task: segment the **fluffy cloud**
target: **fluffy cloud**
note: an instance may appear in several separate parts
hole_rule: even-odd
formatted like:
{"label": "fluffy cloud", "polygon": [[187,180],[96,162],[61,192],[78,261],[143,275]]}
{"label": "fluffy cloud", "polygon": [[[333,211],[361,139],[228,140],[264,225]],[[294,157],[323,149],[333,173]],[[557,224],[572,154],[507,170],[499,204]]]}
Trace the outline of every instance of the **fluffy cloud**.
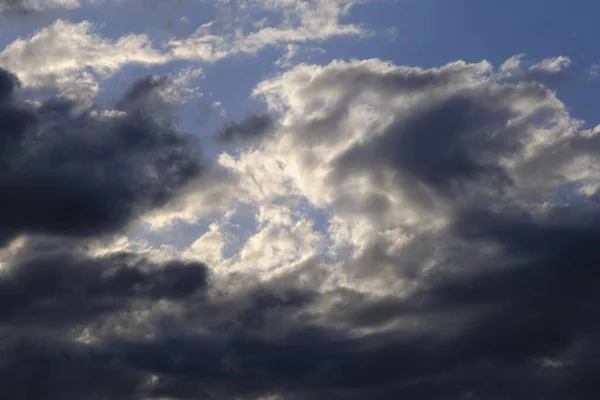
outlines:
{"label": "fluffy cloud", "polygon": [[126,307],[128,302],[149,300],[156,301],[163,299],[181,299],[202,291],[207,284],[207,268],[199,263],[168,262],[161,265],[141,258],[134,253],[118,253],[100,257],[93,257],[76,251],[58,248],[23,250],[4,267],[4,274],[0,284],[0,297],[4,298],[0,319],[9,321],[13,329],[19,324],[39,326],[49,325],[55,328],[62,324],[76,324],[82,321],[93,320],[104,314]]}
{"label": "fluffy cloud", "polygon": [[[239,256],[221,262],[246,276],[259,269],[263,286],[277,289],[279,306],[263,305],[260,330],[239,320],[228,329],[241,329],[222,350],[221,357],[238,361],[229,372],[242,373],[253,385],[223,393],[220,384],[213,390],[225,397],[243,393],[252,399],[275,394],[283,398],[472,398],[573,397],[590,398],[595,391],[593,384],[596,325],[593,321],[598,281],[594,267],[598,188],[596,156],[597,129],[585,130],[553,92],[531,78],[536,75],[506,76],[506,64],[496,71],[487,61],[477,64],[455,63],[429,70],[396,66],[376,60],[335,63],[323,67],[303,65],[259,85],[256,91],[281,118],[276,134],[264,138],[261,146],[221,159],[223,165],[237,172],[244,202],[256,206],[257,229],[240,248]],[[302,218],[299,198],[313,207],[305,216],[311,221],[319,209],[328,211],[325,226],[311,228],[318,238],[311,242],[306,231],[290,242],[310,248],[287,254],[280,241]],[[193,246],[198,258],[213,242],[222,226],[216,225]],[[302,304],[289,306],[283,294],[291,286],[304,291]],[[280,264],[268,262],[272,248],[278,248]],[[189,346],[205,346],[190,338]]]}
{"label": "fluffy cloud", "polygon": [[99,89],[97,78],[107,78],[127,64],[137,64],[147,66],[158,65],[170,61],[169,57],[153,47],[146,35],[127,35],[115,40],[103,37],[97,31],[97,25],[87,21],[76,23],[60,20],[28,37],[15,40],[0,53],[0,66],[10,70],[18,76],[26,87],[37,88],[57,88],[71,97],[92,97]]}
{"label": "fluffy cloud", "polygon": [[74,102],[58,98],[49,100],[36,107],[19,99],[17,77],[5,70],[0,70],[0,113],[2,140],[0,150],[3,155],[0,171],[0,186],[5,194],[0,202],[1,240],[2,244],[22,233],[84,236],[110,233],[127,225],[131,219],[157,206],[164,204],[181,188],[202,172],[203,162],[197,145],[192,137],[181,135],[169,120],[156,118],[138,104],[150,92],[137,82],[119,103],[124,112],[104,115],[89,111],[77,112]]}
{"label": "fluffy cloud", "polygon": [[[75,203],[39,201],[25,213],[7,212],[8,237],[43,232],[51,237],[15,239],[0,254],[4,274],[0,282],[0,330],[6,338],[0,356],[0,393],[6,398],[216,399],[414,399],[593,398],[597,394],[599,277],[597,269],[600,209],[597,202],[599,129],[584,129],[552,91],[528,74],[511,76],[487,63],[454,62],[436,69],[408,68],[376,60],[334,62],[325,66],[301,65],[261,83],[256,89],[274,115],[268,135],[255,135],[253,146],[242,145],[235,154],[221,154],[216,165],[201,168],[195,146],[160,118],[141,118],[161,101],[163,80],[155,77],[140,79],[122,96],[117,115],[68,117],[70,108],[55,100],[34,107],[18,100],[15,77],[5,72],[0,83],[5,153],[18,155],[6,160],[27,168],[9,169],[15,182],[32,183],[19,193],[12,209],[50,195],[36,178],[43,172],[56,179],[53,189],[91,188],[91,195]],[[140,216],[187,215],[190,200],[203,199],[223,212],[180,259],[157,260],[134,250],[91,251],[105,232],[119,232]],[[103,204],[105,214],[81,212],[71,219],[75,205]],[[256,133],[253,116],[234,125],[237,131]],[[169,209],[162,208],[177,192],[184,194]],[[90,131],[88,135],[70,135],[81,125]],[[73,171],[87,179],[70,184]],[[34,388],[24,389],[33,377],[39,377]],[[243,239],[231,250],[235,235]]]}
{"label": "fluffy cloud", "polygon": [[[117,38],[104,37],[98,32],[99,26],[91,21],[73,22],[59,20],[27,37],[18,39],[6,47],[0,54],[0,66],[16,73],[26,87],[35,89],[46,88],[58,88],[63,94],[90,102],[100,89],[98,81],[112,76],[125,66],[132,64],[150,67],[183,60],[201,62],[213,62],[236,55],[255,55],[266,47],[276,47],[311,41],[318,41],[341,35],[357,35],[365,33],[359,26],[341,24],[341,18],[346,15],[355,1],[320,0],[313,2],[279,1],[275,2],[241,1],[233,7],[219,1],[215,6],[218,18],[201,26],[189,37],[173,39],[165,43],[153,43],[146,34],[130,34]],[[33,12],[55,7],[75,8],[80,4],[76,1],[57,0],[53,2],[17,1],[0,2],[0,11],[12,11]],[[265,14],[269,16],[263,24],[256,25],[256,15]]]}

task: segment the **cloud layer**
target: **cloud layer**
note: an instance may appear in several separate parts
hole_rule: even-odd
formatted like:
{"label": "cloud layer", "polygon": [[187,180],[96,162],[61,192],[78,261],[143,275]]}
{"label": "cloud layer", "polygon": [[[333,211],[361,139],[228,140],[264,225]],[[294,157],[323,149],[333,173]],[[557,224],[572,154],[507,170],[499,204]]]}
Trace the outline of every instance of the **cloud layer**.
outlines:
{"label": "cloud layer", "polygon": [[[173,193],[202,172],[202,160],[192,137],[181,135],[169,120],[156,118],[138,107],[128,113],[102,116],[93,110],[78,112],[73,102],[65,99],[55,98],[38,105],[32,105],[19,99],[17,78],[6,70],[0,70],[0,115],[3,139],[0,150],[4,156],[0,168],[0,186],[5,194],[0,202],[1,240],[3,244],[20,234],[55,234],[79,237],[113,232],[124,227],[134,217],[147,210],[166,203]],[[125,110],[150,91],[134,86],[135,95],[130,91],[118,104]]]}
{"label": "cloud layer", "polygon": [[[199,149],[155,106],[164,100],[165,77],[145,77],[134,83],[117,102],[118,111],[77,111],[72,101],[56,98],[36,105],[20,100],[18,78],[3,70],[0,89],[4,163],[1,170],[3,242],[0,321],[4,342],[0,370],[3,397],[27,399],[163,399],[231,398],[256,399],[505,399],[593,399],[597,391],[597,311],[600,280],[596,266],[599,216],[597,167],[598,129],[585,130],[553,92],[527,74],[506,76],[506,67],[458,62],[427,70],[367,60],[317,66],[301,65],[257,85],[255,95],[262,96],[276,117],[251,115],[216,134],[223,140],[252,135],[254,144],[217,160],[235,179],[228,180],[220,202],[232,206],[192,247],[176,258],[130,247],[98,250],[98,238],[121,233],[132,222],[171,203],[178,191],[185,197],[209,189],[193,183],[205,169]],[[254,229],[233,256],[225,253],[238,220],[247,214],[254,216]]]}
{"label": "cloud layer", "polygon": [[[408,67],[376,59],[293,64],[310,45],[336,37],[370,35],[368,30],[347,17],[357,0],[216,1],[214,18],[183,35],[163,37],[132,22],[129,33],[115,33],[98,22],[61,19],[8,42],[0,54],[0,396],[13,400],[186,400],[209,399],[270,400],[370,399],[527,400],[597,399],[600,392],[599,360],[600,256],[600,129],[577,119],[553,87],[573,83],[572,60],[565,55],[536,61],[517,54],[503,63],[453,61],[435,68]],[[285,53],[251,93],[265,110],[231,114],[244,116],[192,134],[179,117],[201,93],[192,84],[210,65],[232,57],[253,56],[270,48]],[[81,7],[82,16],[97,6],[95,1],[0,1],[1,17],[40,13]],[[126,73],[137,76],[103,105],[98,95]],[[119,0],[110,6],[127,13]],[[135,66],[150,69],[138,77]]]}

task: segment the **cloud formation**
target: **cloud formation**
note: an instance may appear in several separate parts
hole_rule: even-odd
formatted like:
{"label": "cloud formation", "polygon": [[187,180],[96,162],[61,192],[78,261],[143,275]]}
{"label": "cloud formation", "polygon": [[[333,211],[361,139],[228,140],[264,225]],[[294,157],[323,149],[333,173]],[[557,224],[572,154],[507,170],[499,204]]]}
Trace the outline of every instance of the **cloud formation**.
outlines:
{"label": "cloud formation", "polygon": [[[518,55],[496,68],[488,62],[456,62],[430,69],[394,65],[377,59],[333,62],[323,66],[302,64],[262,81],[253,92],[269,109],[224,126],[215,136],[226,143],[252,141],[253,147],[238,147],[234,154],[220,153],[214,164],[204,159],[195,136],[182,134],[166,106],[191,95],[181,77],[146,76],[134,81],[108,110],[69,95],[32,102],[21,88],[38,89],[90,73],[109,76],[128,63],[155,65],[178,59],[213,61],[229,54],[250,54],[266,46],[362,32],[358,27],[338,23],[353,2],[324,1],[248,3],[249,10],[282,9],[289,19],[249,34],[215,37],[212,25],[201,27],[191,38],[169,42],[163,52],[140,34],[112,41],[92,32],[90,23],[58,22],[26,39],[17,40],[0,54],[0,63],[16,70],[0,69],[0,318],[0,397],[11,399],[294,399],[587,399],[597,398],[600,277],[598,270],[600,128],[587,129],[546,84],[567,71],[571,61],[564,56],[526,64]],[[143,219],[197,218],[203,206],[211,209],[213,217],[206,232],[186,248],[171,252],[134,246],[132,238],[117,240]],[[49,63],[43,65],[30,58],[33,53]]]}
{"label": "cloud formation", "polygon": [[[0,67],[9,69],[19,77],[26,87],[34,89],[58,89],[62,94],[91,102],[100,90],[100,82],[112,77],[124,67],[132,65],[151,67],[184,61],[196,63],[213,63],[236,56],[254,56],[266,48],[294,48],[296,53],[299,44],[314,41],[321,41],[340,36],[354,36],[368,34],[361,26],[343,23],[343,19],[357,2],[344,0],[329,0],[310,2],[283,1],[267,2],[260,1],[220,2],[215,3],[213,12],[217,18],[199,26],[192,34],[163,41],[155,40],[146,33],[130,33],[117,37],[109,37],[102,33],[102,25],[88,20],[74,22],[64,19],[59,19],[26,37],[19,37],[0,52]],[[54,8],[77,8],[81,4],[76,0],[55,0],[51,1],[23,0],[6,0],[0,3],[0,12],[32,13]],[[120,12],[132,12],[119,7],[120,0],[113,5]],[[85,6],[93,6],[101,2],[90,0]],[[259,15],[261,23],[255,21]]]}
{"label": "cloud formation", "polygon": [[229,142],[246,142],[261,139],[271,131],[274,127],[274,122],[269,114],[259,113],[253,113],[246,116],[240,121],[234,121],[226,123],[217,133],[217,140],[228,143]]}
{"label": "cloud formation", "polygon": [[[483,399],[504,398],[593,398],[598,389],[593,385],[596,325],[593,321],[598,280],[594,270],[596,225],[599,210],[597,200],[596,129],[582,129],[582,122],[572,118],[553,92],[526,74],[517,80],[486,62],[476,64],[456,63],[430,70],[394,66],[375,59],[324,66],[299,66],[257,86],[256,95],[264,96],[272,110],[280,113],[280,126],[274,136],[263,139],[262,147],[224,160],[224,164],[237,171],[249,205],[254,203],[260,223],[237,255],[220,262],[244,273],[263,261],[263,255],[244,253],[246,247],[268,249],[279,234],[310,215],[298,211],[298,197],[330,212],[325,241],[336,256],[327,262],[324,254],[306,259],[293,258],[278,269],[261,269],[262,286],[303,288],[302,303],[263,307],[261,325],[228,325],[235,334],[219,356],[236,362],[223,381],[252,382],[245,388],[215,386],[216,397],[335,398]],[[192,337],[186,346],[205,346],[200,341],[215,339]],[[209,390],[206,380],[194,390]],[[193,250],[201,255],[203,242]],[[275,203],[281,212],[272,214]],[[279,168],[264,169],[271,163]]]}
{"label": "cloud formation", "polygon": [[59,98],[49,99],[38,106],[19,100],[18,79],[7,70],[0,70],[0,113],[2,141],[0,151],[3,155],[0,167],[0,187],[4,195],[0,201],[0,242],[4,244],[20,234],[46,234],[79,237],[115,232],[123,228],[133,219],[152,208],[163,205],[179,190],[203,171],[203,162],[194,137],[181,135],[170,120],[156,118],[139,106],[130,111],[129,107],[148,95],[149,91],[134,85],[118,104],[128,113],[101,114],[96,110],[78,111],[72,101]]}
{"label": "cloud formation", "polygon": [[26,38],[20,38],[8,45],[0,54],[0,66],[10,70],[18,76],[26,87],[37,89],[58,88],[62,93],[73,97],[91,100],[99,89],[98,78],[108,78],[126,65],[135,64],[144,66],[159,65],[172,60],[161,51],[154,48],[147,35],[142,34],[138,35],[132,34],[115,39],[107,38],[97,32],[98,26],[92,22],[86,21],[75,23],[63,20],[58,20]]}
{"label": "cloud formation", "polygon": [[0,311],[0,319],[10,322],[13,328],[20,324],[38,326],[49,325],[55,328],[63,324],[75,324],[82,321],[92,321],[104,314],[128,307],[128,303],[135,301],[170,299],[175,300],[187,297],[203,290],[207,282],[207,268],[199,263],[188,263],[173,261],[158,265],[137,256],[133,253],[118,253],[100,257],[93,257],[59,248],[51,250],[30,249],[21,253],[24,259],[11,260],[10,264],[5,266],[5,273],[0,283],[0,297],[3,305]]}

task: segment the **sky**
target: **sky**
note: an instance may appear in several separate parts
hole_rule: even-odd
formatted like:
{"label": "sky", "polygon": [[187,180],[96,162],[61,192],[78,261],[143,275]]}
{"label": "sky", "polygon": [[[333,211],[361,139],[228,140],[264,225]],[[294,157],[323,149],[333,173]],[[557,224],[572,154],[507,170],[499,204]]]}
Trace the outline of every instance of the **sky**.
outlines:
{"label": "sky", "polygon": [[600,49],[596,44],[596,21],[600,6],[593,1],[349,0],[0,0],[0,398],[15,400],[528,400],[597,399],[600,395],[600,269],[600,118],[595,111],[600,100]]}

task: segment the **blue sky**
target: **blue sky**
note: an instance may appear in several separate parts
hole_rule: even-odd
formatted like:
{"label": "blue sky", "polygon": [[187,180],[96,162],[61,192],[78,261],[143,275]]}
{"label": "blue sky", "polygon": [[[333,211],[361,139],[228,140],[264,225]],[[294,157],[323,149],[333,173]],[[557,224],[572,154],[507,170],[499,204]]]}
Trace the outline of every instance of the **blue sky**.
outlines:
{"label": "blue sky", "polygon": [[[7,338],[6,352],[0,348],[0,398],[42,400],[182,400],[211,399],[267,400],[374,399],[441,400],[596,399],[600,394],[598,382],[600,275],[597,271],[600,205],[600,49],[596,43],[597,2],[556,0],[0,0],[0,245],[0,333]],[[25,377],[44,377],[30,392]]]}

